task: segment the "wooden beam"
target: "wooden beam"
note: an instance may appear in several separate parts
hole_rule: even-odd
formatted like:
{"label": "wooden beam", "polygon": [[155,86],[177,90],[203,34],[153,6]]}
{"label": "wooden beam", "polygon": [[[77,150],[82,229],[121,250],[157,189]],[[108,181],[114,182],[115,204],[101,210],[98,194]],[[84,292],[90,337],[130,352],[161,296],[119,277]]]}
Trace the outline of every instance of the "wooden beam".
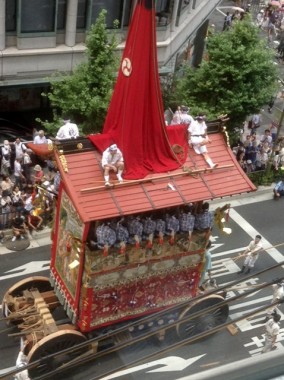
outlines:
{"label": "wooden beam", "polygon": [[[176,173],[168,173],[164,175],[160,175],[145,178],[136,180],[125,180],[121,183],[117,183],[110,185],[112,186],[107,187],[104,185],[100,185],[95,187],[80,189],[81,193],[91,192],[109,188],[110,190],[114,187],[123,187],[150,182],[167,179],[170,180],[175,177],[180,177],[189,175],[194,177],[199,174],[205,173],[209,173],[217,170],[224,169],[228,169],[234,167],[234,164],[219,166],[213,169],[209,168],[190,170],[190,168],[184,167],[183,170]],[[100,183],[104,183],[104,181],[99,181]]]}

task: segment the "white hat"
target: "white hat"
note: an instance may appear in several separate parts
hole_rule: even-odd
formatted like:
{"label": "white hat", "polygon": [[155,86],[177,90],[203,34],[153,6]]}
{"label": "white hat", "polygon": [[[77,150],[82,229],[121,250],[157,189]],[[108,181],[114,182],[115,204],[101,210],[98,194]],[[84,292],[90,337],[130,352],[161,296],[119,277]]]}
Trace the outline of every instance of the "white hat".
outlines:
{"label": "white hat", "polygon": [[117,145],[116,144],[112,144],[109,148],[110,151],[113,151],[117,150]]}
{"label": "white hat", "polygon": [[34,170],[37,171],[41,171],[41,166],[37,164],[36,166],[35,164]]}
{"label": "white hat", "polygon": [[247,164],[252,164],[252,161],[251,160],[247,160]]}

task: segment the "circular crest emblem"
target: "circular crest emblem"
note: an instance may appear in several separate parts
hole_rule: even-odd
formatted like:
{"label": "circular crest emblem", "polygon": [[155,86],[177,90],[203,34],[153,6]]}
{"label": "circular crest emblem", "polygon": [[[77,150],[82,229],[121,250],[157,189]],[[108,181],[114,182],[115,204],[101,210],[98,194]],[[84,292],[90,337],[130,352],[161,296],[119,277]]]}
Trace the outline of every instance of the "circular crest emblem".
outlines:
{"label": "circular crest emblem", "polygon": [[131,75],[132,70],[132,66],[131,62],[129,58],[124,58],[121,65],[121,69],[123,74],[128,77],[129,76]]}

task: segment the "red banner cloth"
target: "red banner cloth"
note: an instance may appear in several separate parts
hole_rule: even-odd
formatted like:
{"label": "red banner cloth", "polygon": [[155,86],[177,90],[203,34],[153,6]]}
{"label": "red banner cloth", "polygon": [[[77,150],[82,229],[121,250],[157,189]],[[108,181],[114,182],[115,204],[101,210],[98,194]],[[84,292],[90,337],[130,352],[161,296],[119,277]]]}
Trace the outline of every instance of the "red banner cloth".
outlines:
{"label": "red banner cloth", "polygon": [[103,134],[107,134],[118,146],[123,153],[125,164],[125,170],[123,177],[127,179],[140,179],[151,173],[158,173],[173,170],[180,166],[176,156],[172,152],[166,131],[158,71],[156,44],[156,33],[154,0],[138,0],[129,30],[116,85],[114,91],[103,130]]}

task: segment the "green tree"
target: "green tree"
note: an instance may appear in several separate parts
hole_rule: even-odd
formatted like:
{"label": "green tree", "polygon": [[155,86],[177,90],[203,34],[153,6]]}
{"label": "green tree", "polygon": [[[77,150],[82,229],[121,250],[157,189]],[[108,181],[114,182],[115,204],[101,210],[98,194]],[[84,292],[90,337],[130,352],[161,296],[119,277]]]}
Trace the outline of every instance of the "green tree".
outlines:
{"label": "green tree", "polygon": [[236,127],[240,126],[247,116],[260,110],[263,105],[267,104],[276,91],[277,86],[278,70],[273,61],[273,51],[266,46],[265,41],[259,37],[259,29],[252,24],[250,17],[235,23],[229,31],[214,34],[208,38],[207,49],[207,60],[204,60],[198,69],[187,66],[183,68],[183,75],[177,78],[175,88],[172,92],[171,105],[186,104],[191,107],[191,112],[194,116],[199,112],[204,112],[210,120],[221,114],[227,114],[230,118],[228,125],[229,131]]}
{"label": "green tree", "polygon": [[49,93],[43,95],[48,97],[53,108],[53,121],[40,121],[45,129],[51,134],[55,134],[62,122],[62,116],[66,115],[74,121],[79,124],[80,129],[86,134],[101,131],[109,104],[113,89],[118,60],[115,51],[117,46],[117,42],[114,34],[109,34],[106,29],[106,11],[102,10],[99,15],[95,24],[92,25],[86,39],[86,60],[77,66],[71,75],[57,74],[51,78],[51,89]]}

